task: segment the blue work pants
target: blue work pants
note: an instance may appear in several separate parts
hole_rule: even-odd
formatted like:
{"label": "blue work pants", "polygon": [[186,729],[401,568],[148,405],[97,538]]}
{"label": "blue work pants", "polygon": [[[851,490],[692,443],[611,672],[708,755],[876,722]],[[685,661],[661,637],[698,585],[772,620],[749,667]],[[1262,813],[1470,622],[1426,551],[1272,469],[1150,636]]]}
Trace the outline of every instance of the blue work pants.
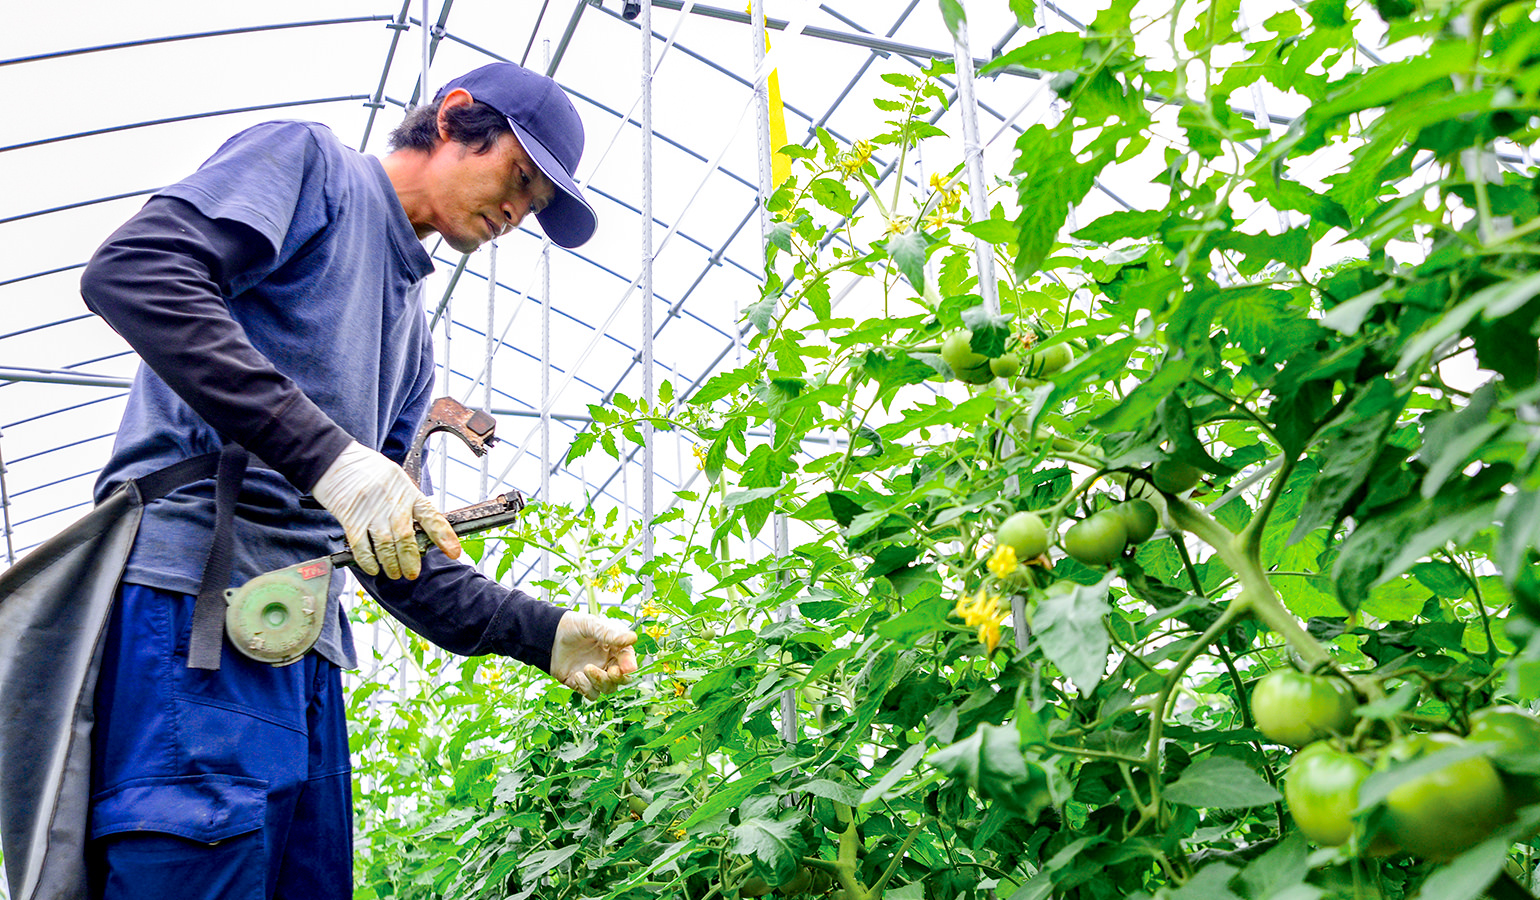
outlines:
{"label": "blue work pants", "polygon": [[351,897],[351,775],[340,669],[313,653],[281,669],[246,658],[226,643],[219,671],[188,669],[187,648],[195,597],[134,585],[123,585],[110,620],[96,702],[89,860],[93,898],[104,900],[300,900],[338,900]]}

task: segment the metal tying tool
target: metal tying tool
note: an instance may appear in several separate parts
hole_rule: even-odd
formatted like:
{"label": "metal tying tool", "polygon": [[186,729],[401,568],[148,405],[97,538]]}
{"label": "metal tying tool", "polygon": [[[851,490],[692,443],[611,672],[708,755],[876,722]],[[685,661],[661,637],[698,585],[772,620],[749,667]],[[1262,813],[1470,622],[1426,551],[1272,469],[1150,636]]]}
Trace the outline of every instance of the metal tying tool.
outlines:
{"label": "metal tying tool", "polygon": [[[256,576],[238,588],[227,590],[226,633],[238,651],[252,659],[279,667],[298,661],[316,642],[323,626],[329,585],[334,569],[354,563],[352,550],[345,550]],[[427,436],[439,431],[455,434],[480,458],[495,441],[495,420],[484,411],[469,409],[450,397],[437,398],[415,437],[402,468],[419,487],[423,452]],[[516,490],[444,514],[457,535],[473,534],[515,522],[526,505],[521,493]],[[432,540],[418,527],[415,537],[420,551],[425,553]]]}

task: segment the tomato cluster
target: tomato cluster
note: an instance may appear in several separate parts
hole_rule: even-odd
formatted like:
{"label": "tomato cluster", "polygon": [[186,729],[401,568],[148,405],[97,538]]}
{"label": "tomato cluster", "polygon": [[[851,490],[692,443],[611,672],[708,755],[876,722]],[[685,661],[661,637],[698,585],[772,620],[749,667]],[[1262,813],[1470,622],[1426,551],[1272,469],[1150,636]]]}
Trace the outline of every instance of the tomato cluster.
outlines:
{"label": "tomato cluster", "polygon": [[[1431,860],[1447,862],[1514,819],[1517,809],[1540,800],[1540,783],[1532,776],[1506,772],[1501,768],[1504,755],[1532,751],[1540,744],[1540,718],[1507,706],[1482,710],[1471,715],[1469,733],[1463,737],[1443,732],[1408,734],[1395,738],[1367,754],[1352,753],[1340,736],[1353,725],[1352,693],[1338,679],[1283,670],[1266,676],[1253,692],[1252,705],[1259,730],[1271,740],[1303,748],[1292,759],[1284,779],[1284,799],[1297,826],[1308,838],[1322,845],[1339,846],[1359,837],[1353,848],[1358,854],[1376,856],[1402,851]],[[1458,751],[1480,743],[1480,752],[1452,753],[1447,764],[1404,781],[1385,793],[1377,831],[1364,844],[1359,789],[1369,776],[1442,751]]]}
{"label": "tomato cluster", "polygon": [[948,335],[940,347],[940,357],[960,380],[972,384],[986,384],[995,378],[1012,378],[1021,373],[1031,378],[1039,378],[1066,368],[1074,359],[1074,353],[1067,343],[1058,343],[1029,354],[1025,361],[1016,352],[1006,351],[992,357],[976,351],[973,346],[973,331],[962,329]]}
{"label": "tomato cluster", "polygon": [[1144,499],[1133,499],[1094,513],[1071,525],[1062,537],[1061,544],[1065,552],[1074,559],[1088,566],[1107,566],[1117,559],[1129,545],[1141,543],[1152,536],[1158,524],[1158,516],[1153,506]]}

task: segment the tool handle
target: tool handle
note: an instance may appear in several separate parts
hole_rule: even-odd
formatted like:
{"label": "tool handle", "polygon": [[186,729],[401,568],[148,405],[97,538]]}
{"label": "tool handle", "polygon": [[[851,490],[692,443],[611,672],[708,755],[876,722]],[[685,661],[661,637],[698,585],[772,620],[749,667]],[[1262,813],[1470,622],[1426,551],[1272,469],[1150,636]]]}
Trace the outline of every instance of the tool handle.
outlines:
{"label": "tool handle", "polygon": [[[489,500],[445,513],[446,518],[457,535],[465,535],[477,533],[516,522],[526,505],[521,493],[516,490],[508,494],[501,494]],[[353,565],[355,558],[350,548],[332,554],[329,558],[334,566]],[[421,552],[426,552],[431,543],[431,538],[418,526],[416,530],[416,541]]]}

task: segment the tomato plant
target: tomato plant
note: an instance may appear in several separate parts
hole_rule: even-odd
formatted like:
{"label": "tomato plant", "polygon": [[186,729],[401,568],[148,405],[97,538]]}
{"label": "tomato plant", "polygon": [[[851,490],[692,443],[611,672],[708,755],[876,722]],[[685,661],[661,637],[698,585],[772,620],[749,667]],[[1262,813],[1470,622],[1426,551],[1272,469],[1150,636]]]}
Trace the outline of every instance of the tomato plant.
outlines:
{"label": "tomato plant", "polygon": [[[1047,73],[1056,113],[1017,132],[1009,177],[983,186],[988,204],[965,207],[964,163],[943,126],[951,63],[885,74],[884,125],[850,145],[817,131],[767,205],[773,218],[762,294],[742,304],[750,332],[741,364],[647,402],[621,395],[598,407],[568,456],[627,454],[647,423],[694,443],[706,486],[680,490],[657,555],[644,563],[625,529],[583,510],[543,509],[539,525],[506,534],[502,567],[519,554],[553,547],[561,563],[541,588],[583,600],[608,591],[642,635],[640,685],[588,708],[560,688],[472,661],[391,721],[359,713],[383,738],[361,761],[365,897],[716,897],[785,893],[827,875],[826,897],[1141,900],[1526,896],[1539,809],[1505,790],[1536,761],[1460,738],[1489,706],[1540,701],[1540,429],[1540,188],[1528,152],[1540,113],[1540,22],[1523,6],[1310,1],[1243,24],[1235,3],[1169,17],[1111,0],[1077,33],[1020,33],[982,73]],[[1328,784],[1290,786],[1287,747],[1330,731],[1340,753],[1373,764],[1353,806],[1331,787],[1358,777],[1339,755]],[[1064,546],[1027,559],[994,532],[1014,512],[1031,511]],[[1286,128],[1236,102],[1264,84],[1289,86],[1299,100]],[[1097,193],[1113,172],[1144,179],[1153,191],[1128,209]],[[1255,696],[1281,672],[1308,680],[1304,707]],[[1162,528],[1132,543],[1118,506],[1147,501]],[[1344,817],[1363,826],[1367,848],[1343,842]],[[981,283],[978,249],[993,255],[995,284]],[[1013,377],[987,365],[1026,352]],[[921,144],[932,179],[911,178]]]}

